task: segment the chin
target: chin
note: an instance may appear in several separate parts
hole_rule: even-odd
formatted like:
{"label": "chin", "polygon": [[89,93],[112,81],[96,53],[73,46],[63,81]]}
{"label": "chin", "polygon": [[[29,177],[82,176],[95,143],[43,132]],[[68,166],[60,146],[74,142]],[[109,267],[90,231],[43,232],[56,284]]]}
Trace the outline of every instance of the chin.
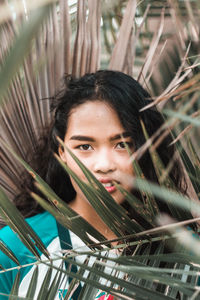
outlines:
{"label": "chin", "polygon": [[114,197],[113,198],[117,204],[121,205],[125,200],[123,199],[125,198]]}

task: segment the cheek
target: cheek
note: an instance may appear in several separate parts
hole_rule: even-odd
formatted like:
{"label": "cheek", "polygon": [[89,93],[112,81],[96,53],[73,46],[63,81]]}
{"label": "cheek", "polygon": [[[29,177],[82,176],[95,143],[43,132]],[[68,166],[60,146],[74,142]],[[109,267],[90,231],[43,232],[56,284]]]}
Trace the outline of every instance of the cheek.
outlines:
{"label": "cheek", "polygon": [[118,163],[119,179],[121,180],[119,180],[124,188],[130,192],[132,191],[133,187],[133,183],[135,175],[134,172],[133,168],[132,163],[129,163],[129,158],[128,158],[125,160],[118,161],[119,165]]}
{"label": "cheek", "polygon": [[[85,177],[82,171],[78,165],[75,161],[71,156],[69,153],[65,153],[65,162],[70,169],[77,175],[80,179],[85,180]],[[79,155],[76,154],[78,153],[74,153],[81,162],[89,169],[90,169],[90,161],[89,159],[85,159]],[[72,182],[72,179],[71,180]]]}
{"label": "cheek", "polygon": [[[78,176],[81,180],[86,181],[86,179],[83,173],[80,168],[71,156],[69,154],[66,156],[66,160],[65,162],[70,169]],[[70,176],[69,176],[73,187],[77,195],[82,195],[81,189],[79,187],[75,180]]]}
{"label": "cheek", "polygon": [[79,174],[81,170],[80,169],[77,164],[71,156],[68,156],[66,160],[66,163],[68,167],[78,175],[78,172]]}
{"label": "cheek", "polygon": [[133,167],[131,162],[130,161],[130,157],[127,153],[127,155],[119,156],[119,154],[116,160],[118,167],[119,170],[123,173],[129,175],[134,175]]}
{"label": "cheek", "polygon": [[134,172],[132,164],[128,163],[125,167],[125,173],[129,174],[130,175],[134,175]]}

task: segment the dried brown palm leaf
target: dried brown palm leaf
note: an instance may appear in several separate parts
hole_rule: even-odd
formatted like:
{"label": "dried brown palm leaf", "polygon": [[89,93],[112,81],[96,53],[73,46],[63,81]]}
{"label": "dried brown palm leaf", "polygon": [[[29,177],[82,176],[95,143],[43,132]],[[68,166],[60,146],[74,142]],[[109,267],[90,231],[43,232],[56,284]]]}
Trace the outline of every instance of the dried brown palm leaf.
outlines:
{"label": "dried brown palm leaf", "polygon": [[145,108],[141,109],[141,111],[148,109],[158,104],[161,109],[166,103],[166,101],[173,97],[174,101],[175,100],[183,96],[183,95],[180,94],[185,92],[190,93],[193,91],[191,89],[193,88],[194,90],[198,89],[199,75],[194,76],[186,82],[182,83],[187,76],[191,73],[191,68],[187,70],[184,74],[179,77],[180,73],[181,74],[181,70],[184,70],[182,64],[179,70],[180,72],[179,74],[176,73],[174,78],[163,92],[163,93],[156,98],[152,103],[148,104]]}
{"label": "dried brown palm leaf", "polygon": [[[0,5],[0,24],[6,23],[8,19],[10,19],[11,14],[12,10],[16,16],[20,16],[21,14],[22,18],[26,10],[26,11],[30,11],[40,7],[42,7],[48,4],[55,2],[55,0],[44,0],[26,1],[17,0],[11,3],[11,5],[12,6],[8,5],[10,1],[5,0],[1,0]],[[14,21],[17,22],[17,20]],[[25,8],[26,5],[26,9]]]}
{"label": "dried brown palm leaf", "polygon": [[[132,59],[132,66],[133,66],[135,62],[136,52],[136,45],[144,25],[147,19],[148,14],[150,9],[150,4],[148,4],[146,9],[145,10],[144,15],[143,15],[141,24],[139,26],[136,30],[135,39],[132,43],[133,50],[132,51],[133,54]],[[131,72],[130,76],[132,74]]]}
{"label": "dried brown palm leaf", "polygon": [[155,52],[157,48],[163,31],[164,23],[164,10],[163,8],[161,15],[161,19],[158,24],[157,30],[155,32],[151,43],[149,49],[148,53],[147,53],[145,62],[141,69],[141,70],[137,79],[141,83],[143,83],[143,81],[146,77],[149,70],[150,64],[151,66],[154,62],[154,60]]}
{"label": "dried brown palm leaf", "polygon": [[[96,71],[99,67],[100,61],[100,46],[101,42],[100,35],[100,30],[101,8],[101,2],[96,0],[92,1],[89,0],[87,5],[86,1],[78,1],[77,24],[77,29],[74,46],[73,55],[72,75],[77,76],[83,75],[87,72],[92,72]],[[87,16],[87,6],[88,8],[88,19]]]}
{"label": "dried brown palm leaf", "polygon": [[134,19],[136,11],[137,2],[134,0],[129,0],[125,11],[121,26],[119,32],[119,36],[116,43],[111,56],[110,60],[109,69],[123,71],[125,66],[125,61],[127,53],[128,46],[129,44],[129,40],[131,36],[131,31],[132,33],[134,23]]}
{"label": "dried brown palm leaf", "polygon": [[[172,144],[175,144],[177,142],[187,134],[185,133],[188,133],[193,127],[191,124],[187,126],[176,138],[176,140],[175,138]],[[196,111],[198,112],[193,113],[192,116],[193,117],[199,116],[200,114],[200,112]]]}
{"label": "dried brown palm leaf", "polygon": [[86,64],[86,49],[87,45],[86,41],[84,46],[84,40],[88,39],[88,36],[86,36],[86,1],[84,0],[82,1],[78,1],[77,12],[77,31],[74,45],[73,56],[72,75],[75,76],[80,76],[83,71]]}
{"label": "dried brown palm leaf", "polygon": [[[189,18],[190,22],[189,25],[190,23],[190,31],[192,38],[193,41],[197,41],[198,43],[199,39],[199,28],[197,24],[197,20],[194,15],[194,11],[191,5],[190,1],[186,0],[185,3]],[[195,7],[198,12],[198,10],[197,3],[194,3],[196,7]]]}
{"label": "dried brown palm leaf", "polygon": [[183,26],[182,27],[181,13],[179,5],[177,0],[168,0],[169,6],[170,4],[170,9],[171,17],[172,19],[177,32],[178,33],[177,36],[179,38],[180,42],[180,44],[183,50],[186,49],[186,45],[185,43],[186,37]]}
{"label": "dried brown palm leaf", "polygon": [[[44,54],[45,46],[48,51],[53,46],[46,39],[45,30],[43,30],[41,34],[33,45],[32,48],[32,53],[25,59],[20,71],[13,80],[7,93],[6,99],[8,100],[8,104],[1,108],[0,120],[1,118],[1,135],[13,148],[21,157],[28,159],[26,156],[28,152],[34,155],[36,148],[38,137],[43,129],[50,123],[50,113],[49,102],[40,101],[42,97],[49,97],[51,93],[55,92],[58,82],[55,78],[51,79],[49,77],[48,67],[41,73],[38,72],[40,75],[38,79],[37,74],[37,68],[39,69],[40,65],[35,67],[35,61],[39,62],[41,57],[45,57]],[[8,157],[7,152],[1,144],[0,147],[2,155],[2,160],[5,164],[1,171],[1,184],[8,190],[10,194],[15,194],[17,187],[20,187],[21,175],[22,169],[19,164]],[[15,27],[14,23],[10,22],[8,27],[7,25],[2,28],[7,47],[6,49],[2,49],[1,54],[2,60],[4,60],[10,45],[15,38],[14,32],[18,31]],[[61,66],[61,62],[56,62],[54,68],[50,74],[56,74],[58,78],[62,74],[57,74],[55,70],[59,70],[59,63]],[[6,168],[10,171],[11,172],[7,172]],[[56,7],[52,9],[55,11]],[[11,170],[13,170],[13,176],[12,174]]]}
{"label": "dried brown palm leaf", "polygon": [[[12,82],[6,97],[8,104],[1,109],[0,117],[1,123],[1,135],[21,157],[28,161],[35,155],[39,137],[49,125],[51,120],[50,104],[51,98],[58,90],[61,79],[65,73],[69,74],[71,71],[78,76],[86,72],[94,71],[99,67],[100,57],[100,28],[101,10],[99,1],[88,1],[89,15],[86,14],[86,1],[80,1],[77,19],[78,28],[76,36],[74,51],[74,64],[72,64],[71,41],[71,24],[68,5],[66,1],[60,0],[59,6],[53,5],[47,22],[41,27],[40,32],[33,41],[31,51],[24,61],[19,73],[15,77]],[[21,177],[22,169],[19,164],[8,157],[6,149],[0,144],[2,166],[0,183],[13,196],[21,185]],[[21,22],[13,22],[11,16],[9,21],[1,27],[1,35],[4,40],[4,45],[0,49],[1,62],[2,63],[18,33]],[[31,8],[28,4],[26,14],[24,10],[20,10],[20,17],[26,25],[26,19],[27,15],[31,15]]]}
{"label": "dried brown palm leaf", "polygon": [[60,44],[62,45],[61,50],[61,55],[60,55],[62,59],[61,70],[62,74],[64,73],[69,74],[71,71],[71,25],[69,12],[69,8],[67,2],[68,1],[60,0]]}
{"label": "dried brown palm leaf", "polygon": [[145,79],[145,83],[148,87],[148,84],[153,74],[155,69],[158,65],[160,61],[162,54],[164,51],[167,44],[167,39],[162,46],[159,54],[155,57],[154,62],[155,63],[151,64],[151,68],[150,68],[148,76]]}
{"label": "dried brown palm leaf", "polygon": [[100,62],[101,45],[100,30],[101,10],[101,1],[95,0],[89,0],[88,3],[89,14],[88,17],[87,27],[89,38],[89,44],[90,48],[88,52],[88,67],[86,68],[87,72],[95,72],[98,68],[99,70]]}

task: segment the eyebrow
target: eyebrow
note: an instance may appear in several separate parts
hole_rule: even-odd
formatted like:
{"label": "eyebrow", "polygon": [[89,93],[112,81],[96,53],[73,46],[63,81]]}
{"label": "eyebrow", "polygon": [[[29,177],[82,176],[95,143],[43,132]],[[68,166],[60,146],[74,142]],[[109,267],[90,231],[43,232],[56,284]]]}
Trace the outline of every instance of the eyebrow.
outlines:
{"label": "eyebrow", "polygon": [[[80,135],[73,135],[75,136],[71,136],[70,139],[71,140],[84,141],[88,141],[93,142],[96,140],[93,138],[88,136]],[[130,133],[126,132],[122,132],[121,134],[117,134],[110,138],[110,141],[114,141],[119,139],[129,137],[131,136]]]}

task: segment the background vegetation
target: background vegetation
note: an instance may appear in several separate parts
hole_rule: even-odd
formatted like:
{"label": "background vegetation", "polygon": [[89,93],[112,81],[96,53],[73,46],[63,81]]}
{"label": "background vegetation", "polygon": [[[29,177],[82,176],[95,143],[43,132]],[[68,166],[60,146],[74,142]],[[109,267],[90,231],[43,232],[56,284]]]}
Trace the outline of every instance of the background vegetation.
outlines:
{"label": "background vegetation", "polygon": [[[53,268],[49,261],[47,252],[39,239],[26,224],[20,214],[12,204],[12,199],[18,192],[21,185],[21,174],[24,169],[34,172],[25,162],[29,162],[28,152],[35,153],[37,140],[43,130],[47,127],[51,120],[50,104],[55,93],[59,88],[61,79],[64,73],[77,76],[103,68],[125,71],[136,79],[154,96],[154,103],[162,112],[166,119],[166,124],[173,132],[179,155],[187,180],[189,198],[172,191],[167,174],[170,166],[165,170],[157,157],[153,137],[134,155],[133,166],[137,175],[134,184],[148,201],[147,205],[127,195],[133,209],[140,209],[141,215],[153,228],[146,232],[141,224],[136,224],[127,218],[115,202],[111,200],[100,185],[95,189],[90,185],[84,185],[77,179],[93,205],[103,202],[106,210],[96,209],[108,226],[113,226],[122,244],[116,247],[127,248],[127,238],[120,235],[121,229],[125,230],[132,239],[131,245],[135,250],[132,256],[123,255],[116,259],[105,258],[105,247],[102,242],[100,251],[93,241],[101,241],[101,236],[80,218],[73,218],[77,215],[69,209],[46,185],[39,176],[35,175],[38,186],[50,201],[58,200],[57,209],[36,195],[32,195],[65,226],[77,234],[92,250],[85,253],[87,257],[77,273],[72,272],[69,267],[65,272],[74,278],[65,299],[69,299],[79,279],[86,283],[79,299],[92,299],[98,288],[104,290],[121,299],[178,299],[200,299],[198,281],[200,264],[199,251],[200,241],[182,226],[192,223],[194,220],[185,221],[188,212],[191,208],[198,223],[200,210],[199,199],[200,195],[199,118],[200,74],[199,70],[200,60],[199,51],[200,5],[198,0],[172,1],[139,1],[133,0],[125,1],[113,0],[47,1],[2,1],[0,3],[0,62],[0,139],[1,159],[0,182],[1,186],[0,201],[0,211],[3,220],[15,230],[32,253],[37,257],[37,247],[48,258],[42,262],[50,266],[39,295],[43,299],[53,299],[60,284],[60,275],[65,271],[57,269],[57,275],[51,283],[48,279]],[[149,183],[142,178],[135,159],[150,145],[161,187]],[[155,196],[167,202],[172,209],[172,216],[162,216],[155,218],[157,211]],[[80,248],[75,250],[64,258],[71,265],[80,265],[73,257],[84,255]],[[37,270],[35,272],[27,294],[30,300],[34,297],[34,286],[37,281]],[[0,242],[0,250],[5,252],[18,264],[14,255]],[[19,277],[17,277],[11,294],[17,295]],[[88,171],[81,166],[91,182],[95,180]],[[112,271],[109,275],[104,267],[112,264]],[[121,278],[118,271],[127,272],[126,278]],[[99,281],[100,276],[106,278],[103,283]],[[39,266],[43,263],[38,260],[34,265]],[[116,221],[111,223],[110,213]],[[95,264],[88,263],[91,259],[95,260]],[[171,250],[166,254],[166,247]]]}

